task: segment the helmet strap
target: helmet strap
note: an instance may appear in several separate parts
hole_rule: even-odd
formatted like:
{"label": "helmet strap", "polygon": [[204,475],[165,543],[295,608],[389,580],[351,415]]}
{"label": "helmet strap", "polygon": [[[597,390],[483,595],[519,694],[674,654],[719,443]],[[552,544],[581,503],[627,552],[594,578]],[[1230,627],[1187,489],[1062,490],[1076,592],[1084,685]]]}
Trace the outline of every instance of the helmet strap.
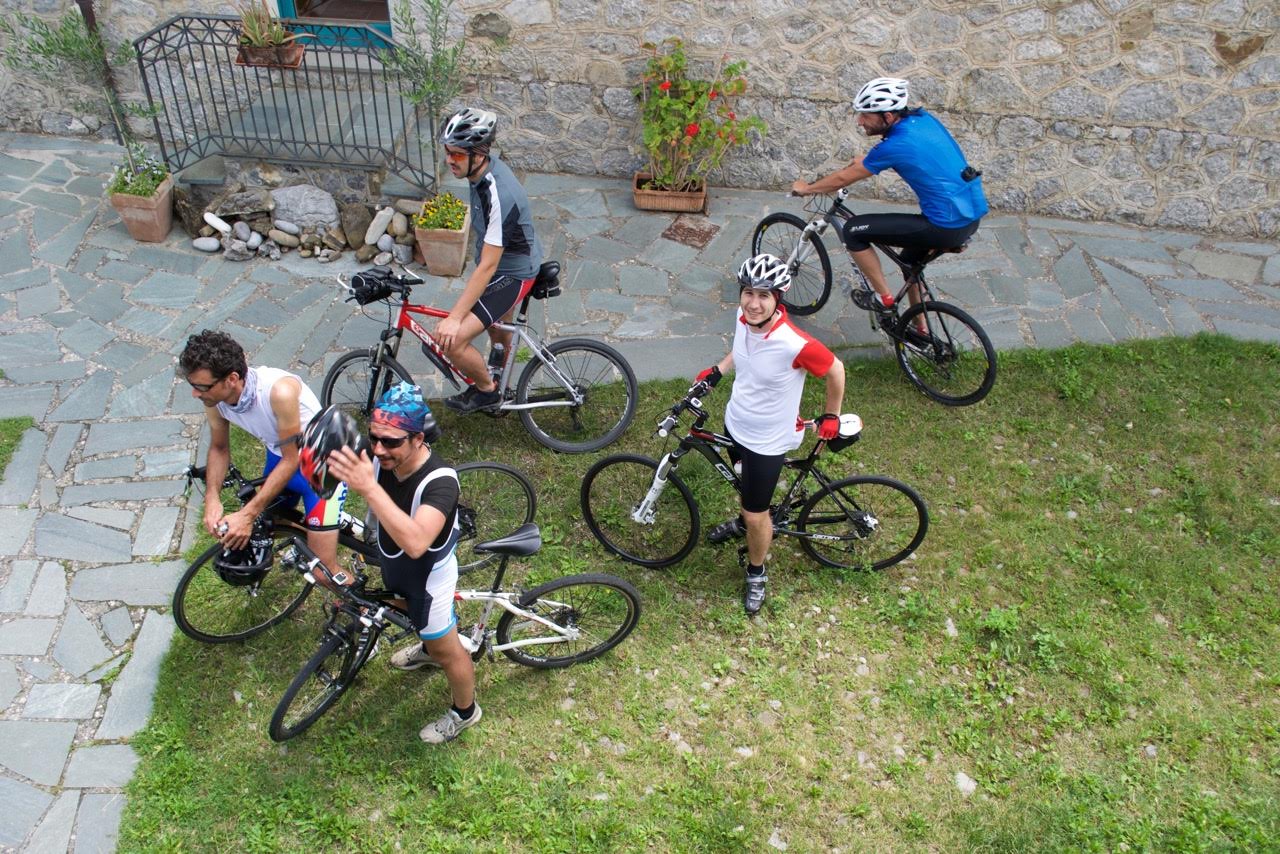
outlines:
{"label": "helmet strap", "polygon": [[488,159],[488,155],[481,155],[481,165],[475,165],[476,155],[473,149],[468,149],[468,170],[465,177],[470,181],[476,177],[476,173],[480,171],[487,165]]}
{"label": "helmet strap", "polygon": [[747,325],[757,329],[763,329],[774,321],[777,316],[777,308],[775,304],[775,310],[764,320],[757,324],[753,324],[746,320]]}

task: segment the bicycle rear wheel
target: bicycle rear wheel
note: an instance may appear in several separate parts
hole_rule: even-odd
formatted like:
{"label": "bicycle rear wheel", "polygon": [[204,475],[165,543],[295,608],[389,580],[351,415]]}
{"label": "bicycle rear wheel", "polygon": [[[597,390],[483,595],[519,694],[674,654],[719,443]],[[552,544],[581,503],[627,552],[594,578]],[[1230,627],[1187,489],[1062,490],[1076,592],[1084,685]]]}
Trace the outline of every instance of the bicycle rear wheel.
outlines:
{"label": "bicycle rear wheel", "polygon": [[320,401],[323,406],[335,405],[355,418],[363,431],[367,430],[369,415],[373,406],[390,386],[399,381],[414,383],[411,375],[398,361],[388,355],[383,357],[381,366],[375,366],[373,349],[351,351],[338,359],[326,374],[321,387]]}
{"label": "bicycle rear wheel", "polygon": [[[552,404],[518,410],[524,426],[538,442],[554,450],[566,453],[582,453],[596,450],[610,444],[624,432],[633,417],[638,397],[637,383],[633,371],[623,356],[607,344],[584,338],[570,338],[554,342],[546,348],[553,358],[556,372],[540,359],[531,361],[520,376],[516,394],[517,404]],[[571,395],[556,374],[557,370],[583,398],[581,405],[568,405]]]}
{"label": "bicycle rear wheel", "polygon": [[[952,406],[969,405],[982,400],[990,391],[995,381],[997,366],[995,351],[986,333],[974,319],[961,309],[943,302],[927,301],[911,307],[903,313],[897,332],[893,334],[897,359],[903,372],[925,395],[942,404]],[[920,333],[916,328],[922,319],[928,334]]]}
{"label": "bicycle rear wheel", "polygon": [[517,603],[520,607],[570,633],[570,639],[549,628],[542,622],[506,611],[497,624],[496,636],[499,646],[514,643],[523,645],[502,650],[505,655],[519,664],[541,669],[561,668],[596,658],[621,643],[637,625],[641,610],[639,594],[629,583],[617,577],[601,574],[582,574],[556,579],[525,593]]}
{"label": "bicycle rear wheel", "polygon": [[519,470],[501,463],[477,462],[457,466],[461,492],[459,511],[461,531],[457,547],[458,570],[460,574],[474,570],[498,560],[499,556],[491,554],[479,554],[474,551],[475,545],[512,534],[523,525],[534,520],[536,508],[536,494],[533,486]]}
{"label": "bicycle rear wheel", "polygon": [[358,669],[357,663],[359,650],[353,626],[326,633],[319,648],[293,679],[273,713],[269,726],[269,734],[273,741],[281,742],[293,738],[306,730],[338,700],[353,680]]}
{"label": "bicycle rear wheel", "polygon": [[[180,630],[195,640],[206,643],[223,643],[245,640],[261,633],[286,618],[303,604],[312,587],[301,574],[274,561],[263,577],[253,584],[242,586],[227,583],[217,571],[216,560],[223,547],[215,543],[193,562],[179,581],[173,596],[173,616]],[[274,551],[291,542],[289,530],[277,530]]]}
{"label": "bicycle rear wheel", "polygon": [[797,530],[815,537],[802,536],[799,543],[809,555],[824,565],[844,569],[879,570],[898,563],[912,553],[925,537],[928,526],[927,508],[918,494],[910,487],[889,478],[878,476],[856,476],[831,483],[814,495],[802,510],[797,522]]}
{"label": "bicycle rear wheel", "polygon": [[798,316],[810,315],[822,308],[829,298],[832,284],[832,270],[829,256],[820,236],[816,234],[804,235],[805,221],[791,213],[777,212],[764,217],[756,226],[752,239],[752,255],[768,253],[788,263],[793,282],[782,300],[789,311]]}
{"label": "bicycle rear wheel", "polygon": [[658,462],[643,456],[624,454],[607,457],[594,464],[585,475],[580,491],[580,502],[584,518],[591,532],[607,550],[627,561],[650,568],[662,568],[681,561],[695,546],[700,525],[699,512],[691,492],[674,472],[669,473],[647,519],[638,522],[632,515],[653,488]]}

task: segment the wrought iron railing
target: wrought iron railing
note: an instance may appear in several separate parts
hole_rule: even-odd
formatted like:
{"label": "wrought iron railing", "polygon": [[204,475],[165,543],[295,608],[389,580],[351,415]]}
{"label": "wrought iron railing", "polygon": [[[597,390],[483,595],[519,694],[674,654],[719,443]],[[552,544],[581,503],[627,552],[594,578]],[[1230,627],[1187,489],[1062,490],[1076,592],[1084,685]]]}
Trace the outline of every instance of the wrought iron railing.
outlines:
{"label": "wrought iron railing", "polygon": [[155,126],[164,160],[174,172],[214,154],[308,165],[345,166],[362,169],[385,168],[417,186],[432,190],[431,154],[421,146],[426,130],[414,105],[403,96],[407,87],[399,74],[385,69],[379,57],[396,45],[388,36],[370,27],[333,21],[291,19],[284,22],[290,31],[314,37],[300,40],[306,45],[301,65],[292,69],[240,64],[238,16],[219,15],[175,17],[134,41],[145,93],[155,113]]}

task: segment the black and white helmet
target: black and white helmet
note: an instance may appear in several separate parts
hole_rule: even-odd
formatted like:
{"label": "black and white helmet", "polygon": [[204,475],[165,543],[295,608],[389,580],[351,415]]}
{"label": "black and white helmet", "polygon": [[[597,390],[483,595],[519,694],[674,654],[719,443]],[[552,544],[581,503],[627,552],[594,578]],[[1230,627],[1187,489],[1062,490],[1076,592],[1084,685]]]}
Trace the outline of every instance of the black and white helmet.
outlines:
{"label": "black and white helmet", "polygon": [[854,109],[858,112],[892,112],[906,109],[908,101],[908,81],[898,78],[881,77],[871,80],[860,89],[853,102]]}
{"label": "black and white helmet", "polygon": [[443,144],[458,148],[469,149],[478,146],[491,145],[494,139],[497,118],[495,113],[489,111],[469,108],[463,108],[452,115],[446,122],[440,138]]}
{"label": "black and white helmet", "polygon": [[791,275],[785,262],[769,254],[759,254],[744,261],[738,271],[738,281],[741,287],[773,291],[780,295],[785,293],[791,285]]}

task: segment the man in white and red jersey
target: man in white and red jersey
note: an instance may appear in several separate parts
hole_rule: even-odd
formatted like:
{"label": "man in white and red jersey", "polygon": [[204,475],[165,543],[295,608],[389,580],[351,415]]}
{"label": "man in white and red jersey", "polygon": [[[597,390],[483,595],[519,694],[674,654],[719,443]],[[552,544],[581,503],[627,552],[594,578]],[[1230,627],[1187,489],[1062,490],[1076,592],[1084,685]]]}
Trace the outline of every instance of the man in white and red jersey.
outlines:
{"label": "man in white and red jersey", "polygon": [[740,302],[732,349],[719,363],[701,372],[695,380],[714,387],[726,371],[735,370],[731,396],[725,411],[725,431],[735,442],[729,456],[741,466],[741,516],[719,525],[707,537],[714,544],[746,533],[748,561],[743,605],[748,615],[755,615],[764,604],[766,577],[764,564],[774,535],[769,505],[783,466],[785,453],[800,446],[804,427],[799,412],[806,374],[826,379],[825,413],[815,420],[820,437],[831,440],[837,436],[844,388],[844,366],[828,348],[792,324],[780,299],[792,282],[785,262],[763,253],[747,260],[739,268]]}

